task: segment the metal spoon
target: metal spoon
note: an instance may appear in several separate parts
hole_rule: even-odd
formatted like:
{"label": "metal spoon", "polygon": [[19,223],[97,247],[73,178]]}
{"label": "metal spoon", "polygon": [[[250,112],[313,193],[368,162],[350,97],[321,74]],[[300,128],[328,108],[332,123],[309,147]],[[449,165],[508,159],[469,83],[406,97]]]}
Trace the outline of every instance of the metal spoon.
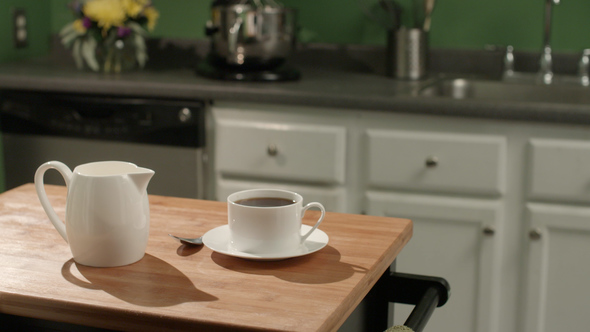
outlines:
{"label": "metal spoon", "polygon": [[175,238],[183,244],[194,245],[203,245],[202,237],[194,238],[185,238],[179,237],[171,234],[167,234],[171,237]]}

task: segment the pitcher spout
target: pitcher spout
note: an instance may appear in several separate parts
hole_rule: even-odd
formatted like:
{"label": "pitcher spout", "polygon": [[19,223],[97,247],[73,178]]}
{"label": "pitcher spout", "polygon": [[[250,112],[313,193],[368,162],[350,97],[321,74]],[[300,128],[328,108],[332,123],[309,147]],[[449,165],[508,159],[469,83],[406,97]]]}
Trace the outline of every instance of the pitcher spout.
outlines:
{"label": "pitcher spout", "polygon": [[152,178],[155,173],[154,171],[149,169],[145,168],[138,167],[136,171],[128,174],[129,178],[130,178],[137,188],[140,194],[147,190],[147,187],[151,178]]}

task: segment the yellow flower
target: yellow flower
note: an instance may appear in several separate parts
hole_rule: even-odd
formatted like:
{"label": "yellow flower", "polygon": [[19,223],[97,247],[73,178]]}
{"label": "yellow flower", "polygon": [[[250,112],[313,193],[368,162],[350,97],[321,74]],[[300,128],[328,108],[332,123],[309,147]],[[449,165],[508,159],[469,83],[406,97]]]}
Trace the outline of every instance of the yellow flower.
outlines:
{"label": "yellow flower", "polygon": [[123,7],[129,17],[136,18],[148,4],[150,0],[121,0],[122,2]]}
{"label": "yellow flower", "polygon": [[72,26],[75,30],[81,34],[85,33],[87,30],[87,29],[84,25],[82,19],[78,19],[73,22]]}
{"label": "yellow flower", "polygon": [[103,28],[103,34],[107,32],[112,26],[122,26],[126,18],[124,9],[120,0],[91,0],[86,2],[82,10],[84,14],[92,20],[97,22],[98,26]]}
{"label": "yellow flower", "polygon": [[156,22],[159,16],[159,12],[153,7],[149,6],[151,7],[146,7],[143,13],[147,19],[147,27],[149,31],[151,31],[155,28]]}

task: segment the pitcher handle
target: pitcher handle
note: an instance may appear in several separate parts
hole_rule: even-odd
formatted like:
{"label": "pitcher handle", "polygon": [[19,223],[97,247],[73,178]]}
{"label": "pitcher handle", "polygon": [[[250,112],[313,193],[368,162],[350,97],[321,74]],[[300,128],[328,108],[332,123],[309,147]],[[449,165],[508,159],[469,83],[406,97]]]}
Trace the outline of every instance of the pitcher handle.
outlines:
{"label": "pitcher handle", "polygon": [[300,243],[304,243],[306,239],[310,236],[312,232],[316,230],[324,218],[325,214],[325,209],[323,205],[321,203],[317,202],[311,202],[304,206],[302,209],[301,215],[303,216],[308,209],[312,207],[316,207],[320,209],[321,213],[320,217],[316,223],[306,234],[301,237]]}
{"label": "pitcher handle", "polygon": [[61,174],[65,181],[67,187],[69,188],[72,172],[66,165],[58,161],[51,161],[41,165],[37,170],[34,177],[35,187],[41,204],[50,220],[56,229],[66,242],[68,242],[65,224],[56,213],[50,203],[44,187],[44,173],[50,169],[56,169]]}

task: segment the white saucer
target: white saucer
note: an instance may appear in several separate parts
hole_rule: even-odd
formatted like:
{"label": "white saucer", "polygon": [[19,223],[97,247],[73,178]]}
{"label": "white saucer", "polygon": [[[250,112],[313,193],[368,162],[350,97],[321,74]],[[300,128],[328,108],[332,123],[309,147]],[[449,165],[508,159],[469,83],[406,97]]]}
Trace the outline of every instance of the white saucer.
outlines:
{"label": "white saucer", "polygon": [[[215,228],[204,234],[202,238],[205,246],[218,253],[231,256],[252,260],[280,260],[307,255],[318,251],[327,245],[329,238],[327,234],[320,229],[316,229],[299,248],[291,252],[285,252],[273,254],[254,254],[242,252],[237,250],[231,246],[230,242],[229,225],[224,225]],[[301,231],[303,235],[313,227],[306,225],[302,225]]]}

